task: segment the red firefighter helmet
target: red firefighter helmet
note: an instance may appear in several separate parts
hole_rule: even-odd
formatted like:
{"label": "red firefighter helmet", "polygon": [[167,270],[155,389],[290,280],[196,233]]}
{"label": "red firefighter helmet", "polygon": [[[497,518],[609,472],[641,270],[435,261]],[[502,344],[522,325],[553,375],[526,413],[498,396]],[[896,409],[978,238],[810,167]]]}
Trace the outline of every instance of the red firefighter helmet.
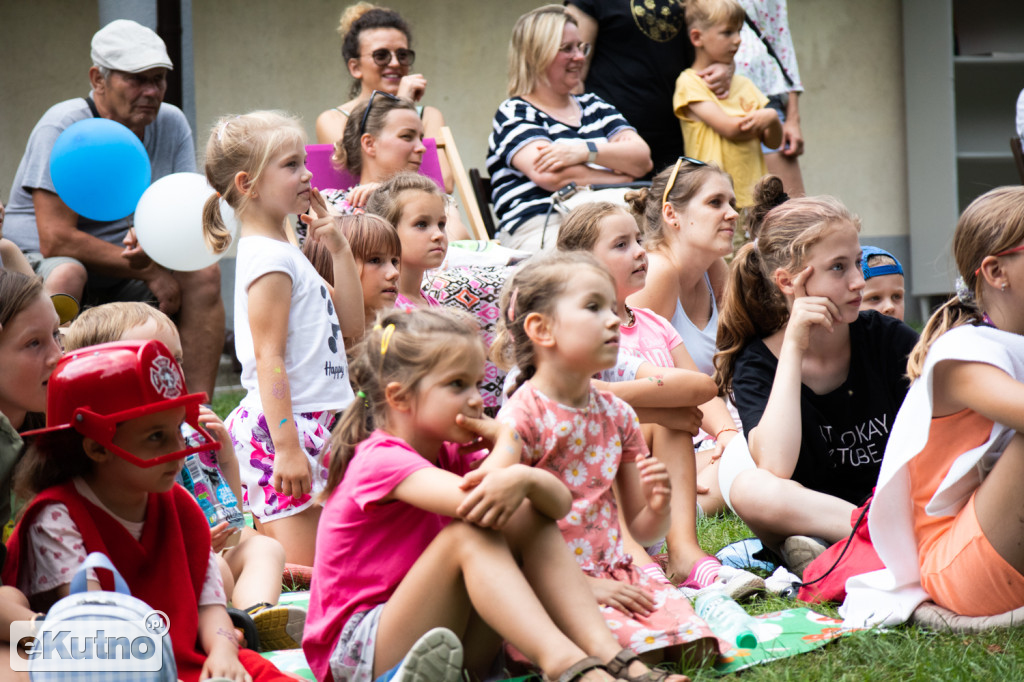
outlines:
{"label": "red firefighter helmet", "polygon": [[[158,341],[121,341],[86,347],[70,352],[60,360],[48,382],[46,427],[21,434],[29,436],[71,428],[94,440],[113,453],[137,466],[146,468],[184,457],[195,452],[219,449],[220,445],[198,422],[199,407],[206,399],[206,393],[188,394],[181,368],[164,345]],[[144,461],[112,443],[119,423],[142,416],[175,408],[183,405],[186,410],[186,423],[201,434],[205,443]]]}

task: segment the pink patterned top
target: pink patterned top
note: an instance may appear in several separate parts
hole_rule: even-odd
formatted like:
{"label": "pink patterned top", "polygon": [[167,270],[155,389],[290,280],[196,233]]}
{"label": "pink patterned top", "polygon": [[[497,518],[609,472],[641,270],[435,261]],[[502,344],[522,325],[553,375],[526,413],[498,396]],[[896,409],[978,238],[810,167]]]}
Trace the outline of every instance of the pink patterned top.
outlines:
{"label": "pink patterned top", "polygon": [[560,404],[542,393],[528,380],[507,402],[498,415],[499,420],[516,428],[523,441],[523,463],[546,468],[568,486],[573,496],[572,510],[558,524],[578,563],[588,575],[606,577],[629,561],[621,540],[616,503],[612,487],[622,461],[633,461],[637,454],[648,454],[636,414],[630,406],[610,393],[590,389],[590,397],[586,408],[576,408]]}

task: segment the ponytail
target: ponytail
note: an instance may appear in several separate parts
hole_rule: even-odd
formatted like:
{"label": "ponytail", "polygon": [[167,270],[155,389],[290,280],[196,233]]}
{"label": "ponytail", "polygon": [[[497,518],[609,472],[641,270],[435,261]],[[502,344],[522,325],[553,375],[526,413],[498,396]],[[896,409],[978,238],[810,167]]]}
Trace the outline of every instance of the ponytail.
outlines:
{"label": "ponytail", "polygon": [[203,209],[202,220],[204,241],[208,249],[215,254],[223,253],[230,246],[231,234],[223,220],[220,204],[220,193],[216,192],[205,201]]}

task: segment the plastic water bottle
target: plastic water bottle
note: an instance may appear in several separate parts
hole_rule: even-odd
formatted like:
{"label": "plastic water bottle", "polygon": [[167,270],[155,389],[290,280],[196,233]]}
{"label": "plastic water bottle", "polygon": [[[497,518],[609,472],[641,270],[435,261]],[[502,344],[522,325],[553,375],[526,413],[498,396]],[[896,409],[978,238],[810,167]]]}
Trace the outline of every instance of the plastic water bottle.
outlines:
{"label": "plastic water bottle", "polygon": [[198,454],[194,453],[185,458],[185,464],[179,475],[179,482],[191,493],[198,503],[212,528],[225,520],[232,529],[241,529],[244,524],[244,519],[238,507],[236,499],[222,474],[215,483],[204,469]]}
{"label": "plastic water bottle", "polygon": [[719,587],[713,585],[700,590],[695,601],[695,610],[698,616],[707,622],[713,632],[722,639],[734,643],[737,648],[751,649],[757,647],[758,641],[753,632],[753,624],[751,618],[742,607],[731,598]]}

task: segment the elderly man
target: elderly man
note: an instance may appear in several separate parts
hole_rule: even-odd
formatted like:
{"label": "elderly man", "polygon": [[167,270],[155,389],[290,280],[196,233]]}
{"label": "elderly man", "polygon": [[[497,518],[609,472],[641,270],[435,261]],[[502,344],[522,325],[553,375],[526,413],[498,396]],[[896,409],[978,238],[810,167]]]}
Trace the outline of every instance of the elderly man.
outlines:
{"label": "elderly man", "polygon": [[126,300],[140,300],[158,303],[161,310],[173,316],[179,328],[184,354],[184,368],[189,390],[212,394],[220,355],[223,349],[225,313],[220,291],[220,270],[216,265],[194,272],[171,271],[152,261],[136,244],[132,216],[112,222],[94,221],[74,213],[56,193],[49,172],[50,153],[57,138],[71,124],[90,117],[103,117],[123,124],[141,138],[151,162],[152,182],[174,172],[195,172],[194,141],[186,119],[179,109],[163,102],[168,69],[173,68],[163,41],[151,30],[132,21],[116,19],[93,36],[89,77],[92,90],[88,97],[68,100],[49,108],[32,131],[9,196],[4,234],[24,252],[35,271],[44,278],[48,292],[69,294],[90,305]]}

